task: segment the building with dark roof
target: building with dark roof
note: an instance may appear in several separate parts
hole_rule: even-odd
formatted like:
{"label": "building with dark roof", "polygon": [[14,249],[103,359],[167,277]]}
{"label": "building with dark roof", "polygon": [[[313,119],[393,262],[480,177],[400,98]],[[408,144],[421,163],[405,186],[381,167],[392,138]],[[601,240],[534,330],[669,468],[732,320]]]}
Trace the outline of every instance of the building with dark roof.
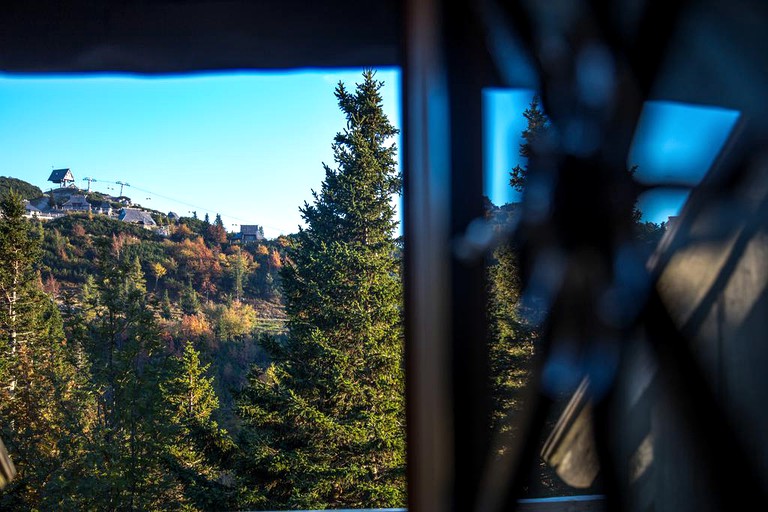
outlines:
{"label": "building with dark roof", "polygon": [[25,216],[29,218],[36,217],[42,213],[40,209],[33,205],[28,200],[24,200]]}
{"label": "building with dark roof", "polygon": [[258,242],[264,239],[264,235],[262,227],[258,225],[240,225],[240,240],[244,243],[249,243]]}
{"label": "building with dark roof", "polygon": [[91,211],[91,206],[84,195],[71,195],[69,200],[62,204],[61,209],[67,211],[71,211],[86,212]]}
{"label": "building with dark roof", "polygon": [[148,229],[156,227],[156,224],[149,213],[141,210],[129,208],[125,208],[120,211],[119,220],[125,222],[141,225]]}
{"label": "building with dark roof", "polygon": [[60,187],[66,187],[74,183],[74,177],[69,167],[64,169],[59,169],[53,170],[50,176],[47,181],[49,181],[60,185]]}

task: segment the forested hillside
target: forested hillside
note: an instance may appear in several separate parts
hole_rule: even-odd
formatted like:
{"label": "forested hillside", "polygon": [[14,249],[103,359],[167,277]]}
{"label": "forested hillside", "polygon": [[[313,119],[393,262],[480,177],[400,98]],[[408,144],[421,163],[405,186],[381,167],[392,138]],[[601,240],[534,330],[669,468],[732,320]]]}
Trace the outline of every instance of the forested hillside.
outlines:
{"label": "forested hillside", "polygon": [[[307,226],[294,235],[244,241],[226,232],[220,217],[147,220],[148,229],[100,214],[63,212],[45,221],[25,218],[24,196],[11,187],[0,199],[0,432],[19,474],[0,493],[0,510],[231,510],[398,507],[406,506],[403,312],[400,245],[394,199],[401,189],[394,127],[383,113],[380,82],[367,70],[353,91],[339,83],[334,94],[346,121],[333,140],[334,165],[317,166],[326,172],[320,189],[299,209]],[[488,331],[493,409],[489,418],[493,428],[517,435],[504,417],[525,407],[521,392],[530,378],[530,361],[539,349],[540,333],[521,307],[518,253],[514,243],[505,243],[487,255]],[[571,492],[549,470],[539,466],[527,491],[538,496]],[[535,100],[525,114],[529,121],[521,151],[524,157],[548,126]],[[515,204],[494,206],[488,202],[487,215],[495,229],[502,230],[519,212]],[[658,225],[638,222],[638,242],[650,246],[662,231]],[[527,166],[512,169],[509,186],[524,190]]]}
{"label": "forested hillside", "polygon": [[221,401],[220,422],[235,431],[238,424],[233,416],[233,391],[242,387],[250,367],[263,356],[257,340],[262,333],[280,334],[284,331],[285,317],[280,284],[280,272],[290,239],[286,237],[249,244],[233,244],[222,227],[189,217],[169,226],[170,234],[167,238],[138,226],[99,215],[74,214],[45,223],[43,229],[41,276],[45,290],[74,311],[81,309],[98,283],[104,267],[126,258],[134,262],[146,282],[143,300],[149,310],[155,314],[159,334],[170,353],[179,353],[188,340],[211,365],[210,372],[215,376],[214,386]]}
{"label": "forested hillside", "polygon": [[0,498],[1,509],[29,510],[33,508],[79,510],[215,509],[235,498],[235,490],[227,474],[240,424],[234,412],[234,395],[242,388],[253,364],[266,362],[259,338],[267,333],[277,340],[283,338],[285,319],[279,275],[292,239],[285,237],[248,244],[234,243],[220,225],[186,217],[169,226],[168,237],[103,215],[72,214],[43,223],[25,219],[21,195],[11,191],[0,204],[0,257],[4,263],[0,276],[2,296],[0,374],[4,423],[2,435],[19,473]]}
{"label": "forested hillside", "polygon": [[382,113],[381,84],[369,70],[353,92],[339,84],[335,95],[348,123],[334,141],[335,169],[325,165],[325,180],[312,205],[300,208],[308,227],[295,235],[243,241],[225,232],[221,218],[155,219],[151,230],[96,213],[63,212],[55,207],[69,200],[68,188],[38,199],[60,213],[44,218],[25,219],[24,196],[39,196],[38,190],[19,195],[15,180],[0,204],[0,410],[0,434],[19,473],[0,493],[1,510],[233,510],[258,507],[405,506],[405,441],[399,248],[392,199],[401,189],[392,137],[398,132]]}
{"label": "forested hillside", "polygon": [[9,194],[10,190],[14,190],[16,192],[24,199],[30,200],[43,196],[42,192],[39,188],[24,181],[16,178],[0,176],[0,198],[5,198]]}

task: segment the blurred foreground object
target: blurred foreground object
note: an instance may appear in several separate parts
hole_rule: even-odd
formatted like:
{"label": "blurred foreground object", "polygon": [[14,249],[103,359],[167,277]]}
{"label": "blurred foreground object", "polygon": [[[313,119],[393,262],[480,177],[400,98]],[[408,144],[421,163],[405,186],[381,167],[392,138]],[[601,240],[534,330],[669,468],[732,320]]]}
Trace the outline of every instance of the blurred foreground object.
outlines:
{"label": "blurred foreground object", "polygon": [[16,475],[16,470],[3,442],[0,439],[0,489],[5,488],[13,479]]}

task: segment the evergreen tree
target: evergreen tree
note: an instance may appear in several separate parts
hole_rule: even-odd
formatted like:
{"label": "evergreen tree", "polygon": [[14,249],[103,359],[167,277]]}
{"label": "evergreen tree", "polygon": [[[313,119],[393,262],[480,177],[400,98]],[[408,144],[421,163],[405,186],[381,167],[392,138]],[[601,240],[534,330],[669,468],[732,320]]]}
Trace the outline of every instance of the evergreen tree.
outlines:
{"label": "evergreen tree", "polygon": [[21,197],[12,190],[0,202],[2,217],[0,221],[0,371],[0,432],[19,473],[0,498],[0,508],[23,510],[37,508],[56,484],[55,477],[63,468],[73,463],[78,455],[74,449],[78,445],[76,420],[79,410],[75,371],[64,337],[62,320],[52,298],[43,292],[37,266],[40,262],[42,234],[39,225],[33,225],[24,218],[25,209]]}
{"label": "evergreen tree", "polygon": [[88,458],[83,467],[84,477],[75,482],[80,502],[77,507],[104,510],[144,510],[168,507],[179,502],[182,495],[179,484],[169,474],[164,454],[169,433],[168,425],[163,422],[165,407],[159,387],[165,376],[165,356],[152,311],[146,307],[146,286],[139,259],[131,254],[135,246],[122,246],[118,252],[113,244],[111,253],[105,249],[102,258],[100,279],[96,281],[91,304],[87,305],[90,321],[83,342],[92,360],[91,385],[97,404],[97,415],[88,447]]}
{"label": "evergreen tree", "polygon": [[[540,108],[539,100],[538,96],[534,96],[529,106],[523,114],[527,121],[527,125],[522,134],[524,142],[520,144],[519,155],[527,159],[531,157],[536,149],[537,144],[541,144],[548,132],[550,124],[546,116]],[[527,175],[527,165],[522,166],[516,165],[512,170],[510,174],[510,185],[519,192],[523,190],[525,186]]]}
{"label": "evergreen tree", "polygon": [[520,288],[517,254],[511,244],[504,244],[494,251],[493,258],[488,270],[489,294],[489,330],[490,344],[489,348],[493,410],[491,423],[493,428],[505,428],[499,421],[511,411],[517,411],[522,406],[521,395],[525,384],[530,376],[529,367],[534,348],[535,335],[526,324],[519,310]]}
{"label": "evergreen tree", "polygon": [[375,79],[373,71],[367,71],[353,93],[340,83],[334,92],[347,121],[346,128],[336,135],[333,146],[337,168],[325,167],[325,177],[320,192],[313,192],[314,201],[300,209],[308,228],[299,232],[282,271],[289,331],[286,342],[264,341],[273,361],[264,371],[253,371],[238,402],[243,424],[240,475],[245,480],[243,506],[293,508],[389,507],[405,505],[404,404],[400,274],[393,233],[396,227],[392,198],[402,187],[395,160],[396,148],[390,141],[398,132],[383,113],[380,91],[383,84]]}
{"label": "evergreen tree", "polygon": [[244,284],[254,266],[252,258],[248,252],[244,252],[240,246],[235,246],[230,254],[226,257],[226,264],[228,268],[228,273],[232,282],[232,291],[235,297],[235,300],[239,302],[243,298]]}
{"label": "evergreen tree", "polygon": [[180,302],[179,304],[184,314],[189,315],[195,314],[200,311],[201,307],[197,293],[190,282],[180,291]]}
{"label": "evergreen tree", "polygon": [[160,306],[161,306],[161,314],[163,318],[167,320],[172,318],[172,306],[170,300],[169,294],[167,288],[163,293]]}
{"label": "evergreen tree", "polygon": [[169,378],[162,385],[163,398],[169,409],[167,421],[171,427],[171,435],[166,441],[171,469],[183,486],[183,498],[179,500],[181,505],[202,510],[220,510],[224,508],[234,508],[234,503],[229,503],[233,493],[230,487],[220,483],[224,474],[222,467],[228,460],[234,447],[227,432],[219,428],[214,416],[220,405],[213,386],[213,377],[206,376],[211,364],[201,365],[199,352],[195,350],[191,343],[187,343],[181,356],[172,358]]}

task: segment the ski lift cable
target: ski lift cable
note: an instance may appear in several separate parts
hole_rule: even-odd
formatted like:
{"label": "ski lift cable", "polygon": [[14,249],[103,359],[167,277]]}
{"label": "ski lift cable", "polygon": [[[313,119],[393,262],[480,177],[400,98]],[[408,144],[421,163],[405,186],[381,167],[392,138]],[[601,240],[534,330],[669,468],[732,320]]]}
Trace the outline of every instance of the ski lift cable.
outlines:
{"label": "ski lift cable", "polygon": [[[134,189],[145,193],[154,196],[168,200],[178,204],[204,211],[216,211],[216,209],[210,208],[190,203],[145,189],[134,185],[129,185],[128,183],[124,183],[125,186],[129,186]],[[225,212],[216,212],[221,215],[238,221],[246,224],[251,221],[240,218],[236,216],[230,215]],[[261,224],[261,226],[277,231],[281,233],[289,232],[288,230],[265,224]],[[113,181],[109,183],[121,184],[119,181]],[[98,180],[102,182],[106,180]]]}

